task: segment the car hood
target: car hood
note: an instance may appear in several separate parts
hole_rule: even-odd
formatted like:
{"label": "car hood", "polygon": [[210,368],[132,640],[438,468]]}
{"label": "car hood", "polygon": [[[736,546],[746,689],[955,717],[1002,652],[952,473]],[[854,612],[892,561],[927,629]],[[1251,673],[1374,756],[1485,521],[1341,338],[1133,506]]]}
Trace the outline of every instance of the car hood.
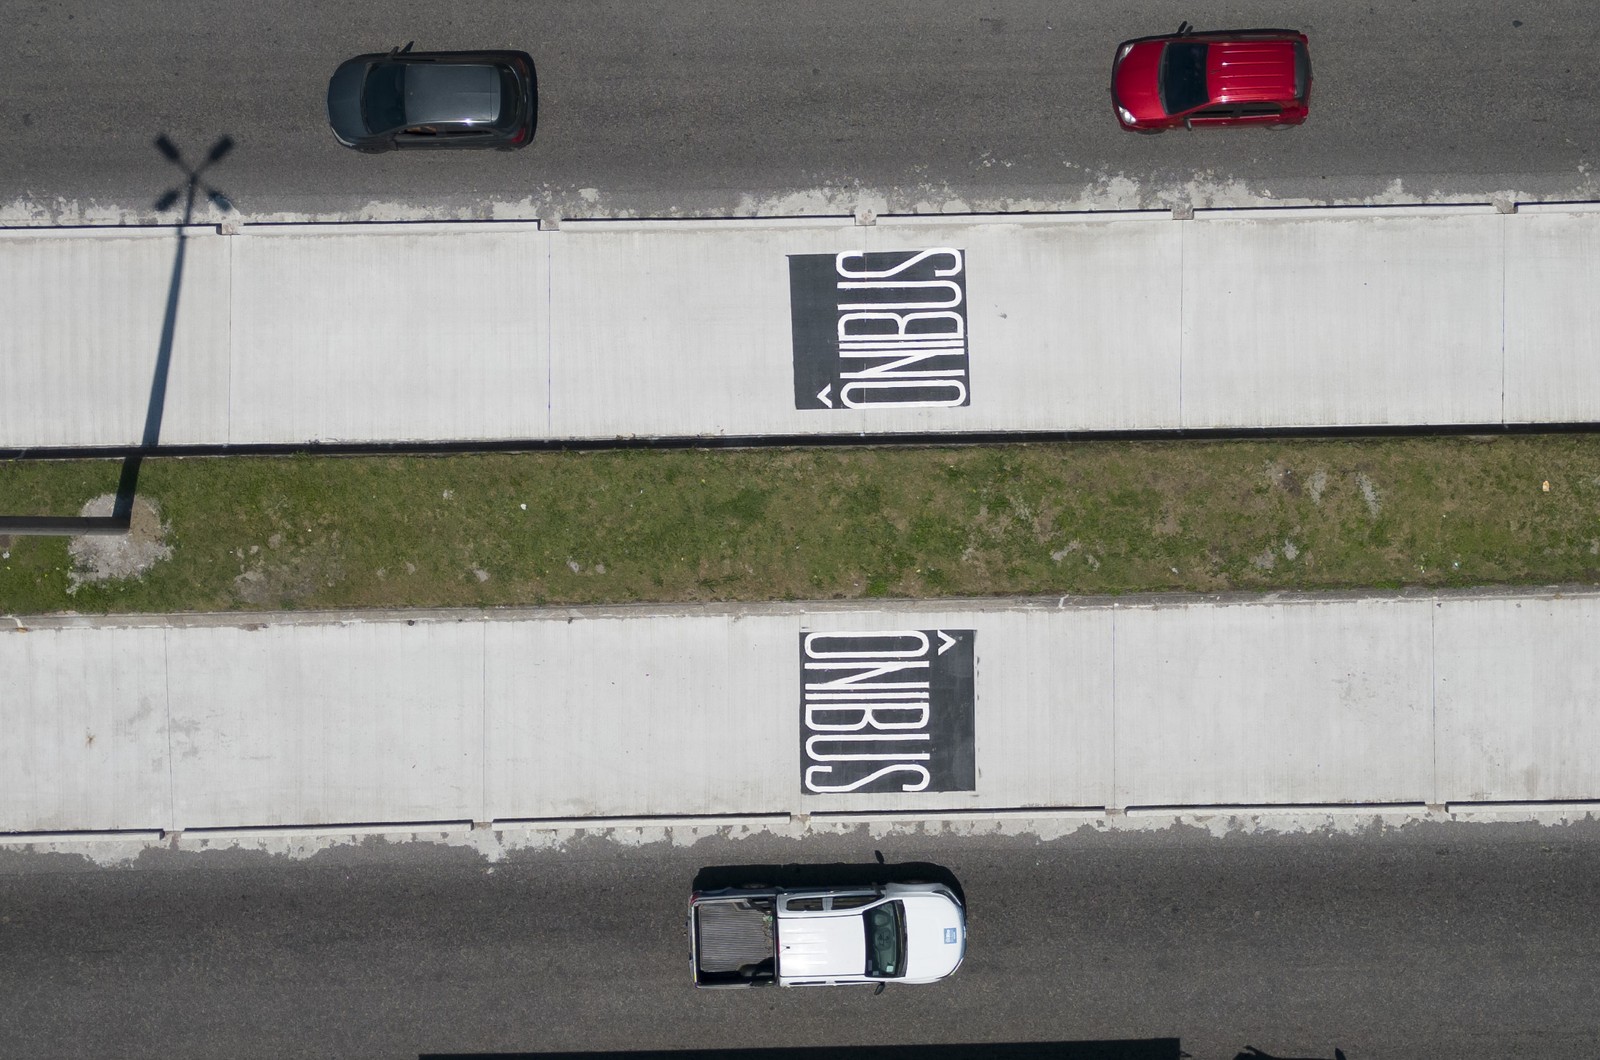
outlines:
{"label": "car hood", "polygon": [[502,97],[499,72],[493,66],[437,63],[406,64],[404,102],[407,123],[414,125],[438,122],[494,122],[500,115]]}
{"label": "car hood", "polygon": [[1115,66],[1112,87],[1115,103],[1128,110],[1139,120],[1157,119],[1166,116],[1158,92],[1158,69],[1165,41],[1147,41],[1133,44],[1128,52]]}
{"label": "car hood", "polygon": [[327,97],[327,108],[330,125],[337,136],[347,142],[353,142],[369,134],[363,120],[361,106],[362,89],[370,63],[361,59],[353,59],[345,62],[338,67],[330,80]]}
{"label": "car hood", "polygon": [[863,975],[866,967],[866,944],[862,917],[858,912],[847,915],[786,917],[778,921],[778,970],[786,979],[824,979]]}
{"label": "car hood", "polygon": [[906,981],[928,981],[942,978],[954,972],[963,959],[966,942],[965,918],[962,909],[955,901],[941,894],[905,895],[901,900],[904,905],[906,930]]}
{"label": "car hood", "polygon": [[1207,83],[1213,100],[1219,102],[1283,101],[1296,98],[1295,44],[1291,40],[1232,42],[1210,45],[1207,57]]}

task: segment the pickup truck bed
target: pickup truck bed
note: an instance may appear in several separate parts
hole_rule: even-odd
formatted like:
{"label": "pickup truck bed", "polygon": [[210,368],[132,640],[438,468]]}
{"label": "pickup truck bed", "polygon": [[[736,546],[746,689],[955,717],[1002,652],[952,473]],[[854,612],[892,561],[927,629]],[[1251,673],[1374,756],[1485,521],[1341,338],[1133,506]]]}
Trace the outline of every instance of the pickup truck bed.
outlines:
{"label": "pickup truck bed", "polygon": [[737,897],[703,902],[697,906],[694,927],[697,933],[697,973],[713,982],[720,980],[748,980],[773,977],[776,952],[774,902],[771,897]]}

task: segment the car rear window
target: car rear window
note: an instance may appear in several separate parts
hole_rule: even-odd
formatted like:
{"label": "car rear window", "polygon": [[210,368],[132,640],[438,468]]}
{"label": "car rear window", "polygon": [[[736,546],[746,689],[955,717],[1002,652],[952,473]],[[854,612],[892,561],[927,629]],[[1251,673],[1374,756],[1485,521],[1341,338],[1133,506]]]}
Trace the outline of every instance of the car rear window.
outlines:
{"label": "car rear window", "polygon": [[493,126],[500,129],[510,129],[516,127],[522,120],[521,87],[514,73],[508,68],[500,67],[501,103],[498,117]]}
{"label": "car rear window", "polygon": [[1164,50],[1158,74],[1158,90],[1162,105],[1167,114],[1175,114],[1206,104],[1210,99],[1206,81],[1206,63],[1208,48],[1207,44],[1172,42]]}

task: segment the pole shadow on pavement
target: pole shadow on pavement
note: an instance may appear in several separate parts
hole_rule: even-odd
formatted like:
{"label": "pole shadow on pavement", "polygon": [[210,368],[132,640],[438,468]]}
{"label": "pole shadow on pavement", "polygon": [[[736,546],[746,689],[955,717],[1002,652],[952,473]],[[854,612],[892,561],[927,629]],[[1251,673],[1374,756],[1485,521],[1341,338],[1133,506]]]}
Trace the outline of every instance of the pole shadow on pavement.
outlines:
{"label": "pole shadow on pavement", "polygon": [[173,141],[161,133],[153,142],[157,150],[183,173],[183,180],[162,194],[153,205],[162,214],[182,201],[184,211],[178,226],[176,248],[143,428],[137,447],[125,451],[112,511],[109,516],[0,516],[0,535],[41,536],[113,535],[126,533],[130,527],[142,460],[158,447],[178,315],[188,234],[198,196],[202,194],[224,213],[234,208],[229,198],[202,178],[205,171],[222,160],[235,147],[232,137],[224,135],[215,140],[201,163],[191,166]]}

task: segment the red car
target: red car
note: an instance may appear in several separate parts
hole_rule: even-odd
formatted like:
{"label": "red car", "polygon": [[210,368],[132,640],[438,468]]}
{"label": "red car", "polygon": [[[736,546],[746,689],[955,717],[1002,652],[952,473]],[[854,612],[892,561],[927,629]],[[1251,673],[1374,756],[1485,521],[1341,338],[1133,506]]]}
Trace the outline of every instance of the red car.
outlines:
{"label": "red car", "polygon": [[1312,79],[1307,36],[1290,30],[1252,30],[1197,33],[1185,22],[1175,34],[1130,40],[1119,46],[1113,66],[1111,91],[1115,114],[1124,129],[1151,133],[1177,127],[1262,125],[1284,128],[1306,120]]}

